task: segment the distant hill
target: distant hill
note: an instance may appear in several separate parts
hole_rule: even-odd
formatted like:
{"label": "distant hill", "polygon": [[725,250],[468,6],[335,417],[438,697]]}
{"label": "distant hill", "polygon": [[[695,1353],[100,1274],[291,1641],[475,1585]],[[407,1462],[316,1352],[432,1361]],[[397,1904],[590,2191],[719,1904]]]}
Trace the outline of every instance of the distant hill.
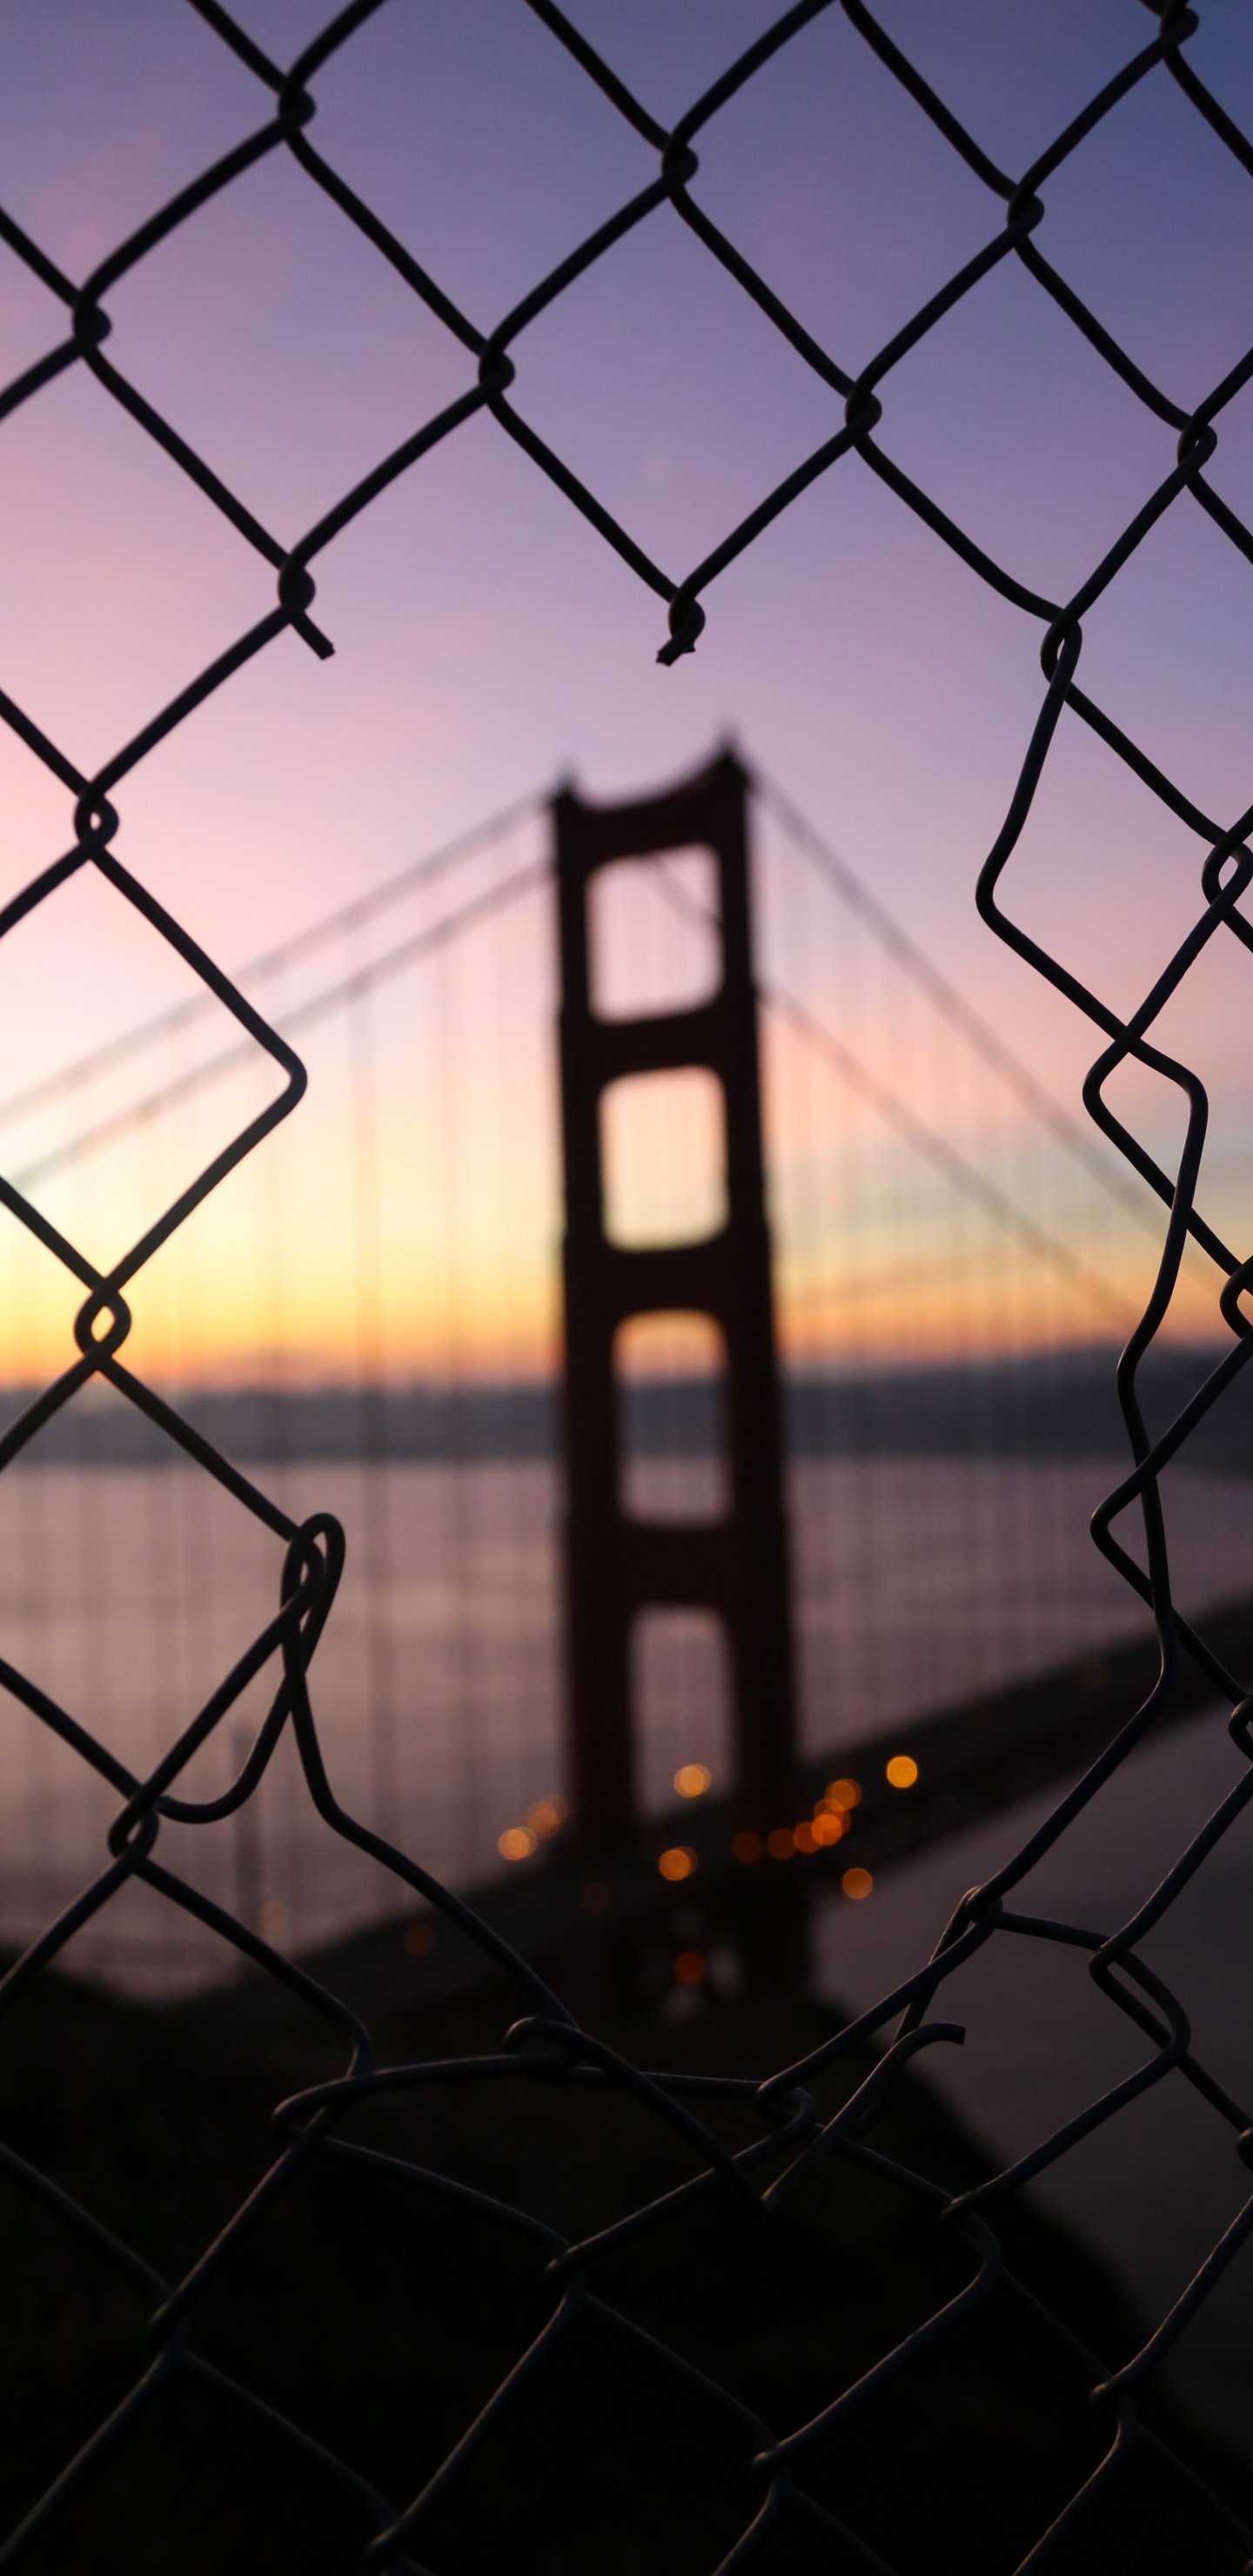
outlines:
{"label": "distant hill", "polygon": [[[1126,1457],[1126,1441],[1115,1397],[1113,1348],[1091,1347],[1020,1358],[789,1376],[783,1388],[787,1434],[793,1456],[885,1455],[1018,1456],[1032,1458]],[[438,1462],[542,1459],[555,1455],[559,1443],[560,1389],[551,1382],[471,1383],[457,1389],[421,1384],[364,1393],[344,1385],[296,1391],[258,1389],[187,1392],[182,1410],[203,1434],[239,1461],[382,1458]],[[39,1436],[29,1454],[32,1464],[154,1464],[173,1457],[170,1446],[137,1411],[115,1397],[94,1392],[65,1409]],[[634,1382],[623,1392],[627,1445],[638,1454],[706,1455],[717,1443],[719,1398],[714,1382],[692,1378]],[[1253,1475],[1253,1369],[1238,1379],[1187,1445],[1187,1464],[1216,1473]],[[1146,1415],[1155,1434],[1171,1421],[1221,1356],[1220,1349],[1174,1347],[1150,1355],[1141,1376]],[[36,1390],[0,1388],[0,1426],[14,1422]]]}

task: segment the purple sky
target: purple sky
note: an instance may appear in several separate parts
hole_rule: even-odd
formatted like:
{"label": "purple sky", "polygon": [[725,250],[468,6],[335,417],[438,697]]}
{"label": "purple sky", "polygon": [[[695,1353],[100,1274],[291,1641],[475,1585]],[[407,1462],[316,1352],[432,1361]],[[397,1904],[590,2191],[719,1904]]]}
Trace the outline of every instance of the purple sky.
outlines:
{"label": "purple sky", "polygon": [[[573,770],[593,793],[638,789],[687,766],[728,730],[773,771],[982,1007],[1071,1102],[1094,1047],[1077,1019],[978,925],[973,881],[1001,821],[1042,692],[1038,624],[990,595],[852,456],[835,466],[709,590],[698,652],[663,670],[664,608],[485,415],[412,470],[320,559],[316,614],[337,645],[327,664],[285,635],[152,756],[121,790],[122,855],[227,962],[288,930],[523,788]],[[286,155],[276,152],[111,291],[108,353],[286,544],[379,457],[472,381],[472,362]],[[317,78],[316,144],[484,329],[656,169],[654,157],[519,0],[391,0]],[[0,426],[8,576],[0,603],[0,682],[85,770],[94,767],[273,601],[272,572],[79,368]],[[516,406],[676,579],[840,421],[842,408],[664,207],[528,330],[517,348]],[[1000,209],[832,6],[702,135],[695,194],[850,373],[1001,225]],[[1174,444],[1010,258],[887,381],[881,445],[1017,576],[1060,598],[1078,585],[1174,461]],[[162,0],[8,0],[0,120],[0,203],[77,279],[177,187],[267,116],[266,93],[190,10]],[[1253,340],[1253,185],[1159,70],[1046,185],[1041,247],[1176,401],[1196,403]],[[1224,821],[1247,803],[1253,575],[1186,495],[1087,621],[1083,682],[1189,792]],[[1121,1006],[1136,1000],[1196,910],[1199,848],[1073,720],[1064,730],[1006,890],[1017,910]],[[1018,172],[1154,29],[1134,0],[885,0],[880,19],[993,155]],[[665,124],[776,14],[742,0],[581,0],[570,14]],[[6,1090],[30,1060],[157,998],[165,971],[101,917],[74,939],[75,974],[47,983],[0,957]],[[1195,979],[1168,1032],[1214,1079],[1220,1212],[1236,1225],[1248,1142],[1239,961],[1230,940]],[[69,798],[7,734],[0,741],[0,889],[11,890],[66,842]],[[1253,33],[1239,0],[1216,0],[1188,59],[1253,131]],[[0,319],[6,380],[62,335],[56,300],[0,250]],[[1225,413],[1211,480],[1253,519],[1253,390]],[[293,0],[250,0],[240,22],[286,62],[324,15]],[[1164,1140],[1172,1127],[1141,1085],[1140,1115]]]}

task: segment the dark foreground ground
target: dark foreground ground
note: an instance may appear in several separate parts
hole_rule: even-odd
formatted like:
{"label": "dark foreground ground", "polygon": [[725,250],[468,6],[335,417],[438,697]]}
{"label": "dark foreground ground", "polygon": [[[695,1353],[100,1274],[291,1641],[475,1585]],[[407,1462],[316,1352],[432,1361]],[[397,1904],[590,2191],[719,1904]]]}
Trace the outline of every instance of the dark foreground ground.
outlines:
{"label": "dark foreground ground", "polygon": [[[420,2490],[554,2307],[544,2248],[388,2171],[314,2156],[267,2208],[196,2311],[192,2341],[401,2504]],[[237,2003],[155,2013],[47,1978],[8,2015],[0,2058],[0,2140],[57,2179],[170,2280],[182,2275],[273,2159],[275,2100],[339,2071],[343,2053],[242,1990]],[[586,2311],[465,2468],[414,2542],[414,2563],[449,2576],[710,2576],[760,2503],[750,2439],[659,2358]],[[774,2220],[756,2219],[722,2192],[688,2204],[596,2268],[597,2292],[730,2388],[780,2431],[804,2422],[971,2276],[952,2235],[878,2175],[843,2161],[825,2164]],[[805,2481],[903,2575],[1008,2572],[1097,2463],[1111,2426],[1084,2403],[1085,2373],[1001,2287],[806,2458]],[[175,2371],[19,2563],[42,2576],[322,2576],[366,2569],[375,2523],[323,2468],[188,2373]],[[131,2286],[20,2187],[0,2169],[0,2528],[8,2533],[149,2364],[151,2295]],[[352,2116],[343,2133],[478,2186],[572,2234],[593,2229],[693,2173],[692,2149],[622,2097],[503,2079],[392,2097]],[[1060,2575],[1238,2570],[1245,2551],[1139,2450],[1051,2561]],[[686,2025],[636,2022],[605,2033],[645,2063],[760,2074],[802,2054],[835,2025],[806,2004],[709,2003]],[[1008,2261],[1110,2362],[1134,2350],[1137,2328],[1116,2290],[1055,2227],[1014,2205],[997,2219]],[[978,2151],[918,2081],[905,2080],[869,2135],[873,2147],[956,2187],[980,2176]],[[497,2047],[510,2014],[483,2007],[379,2033],[382,2061]],[[868,2566],[841,2542],[785,2519],[752,2562],[768,2576]],[[1240,2505],[1241,2474],[1195,2432],[1157,2418]],[[847,2069],[814,2088],[831,2109],[850,2085]],[[722,2125],[732,2144],[758,2133],[732,2113]]]}

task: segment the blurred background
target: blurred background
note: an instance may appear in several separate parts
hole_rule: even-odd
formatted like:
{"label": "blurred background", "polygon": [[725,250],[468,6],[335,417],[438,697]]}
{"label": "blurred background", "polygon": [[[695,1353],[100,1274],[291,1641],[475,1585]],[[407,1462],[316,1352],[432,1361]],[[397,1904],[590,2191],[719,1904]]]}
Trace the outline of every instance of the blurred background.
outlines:
{"label": "blurred background", "polygon": [[[445,1877],[474,1880],[535,1802],[564,1795],[560,1425],[562,1203],[557,1085],[555,911],[547,804],[533,796],[244,964],[243,986],[306,1059],[309,1097],[140,1276],[129,1359],[296,1516],[333,1508],[350,1536],[346,1584],[317,1657],[315,1699],[340,1795]],[[1155,1245],[1133,1185],[776,789],[763,783],[752,802],[764,1126],[786,1443],[803,1752],[811,1756],[1141,1631],[1147,1616],[1086,1536],[1121,1445],[1111,1361]],[[41,1433],[0,1486],[6,1657],[144,1771],[273,1612],[283,1547],[127,1405],[97,1384]],[[188,977],[158,1012],[117,1030],[115,992],[91,977],[76,1033],[95,1041],[0,1102],[8,1175],[105,1265],[276,1089],[270,1061]],[[280,1758],[234,1825],[186,1838],[192,1875],[296,1943],[395,1905],[387,1877],[323,1834],[295,1765]],[[662,1313],[623,1328],[623,1503],[646,1517],[698,1518],[727,1508],[714,1390],[723,1362],[716,1326]],[[618,1081],[602,1103],[607,1232],[624,1245],[697,1240],[722,1222],[721,1124],[714,1077],[696,1070]],[[589,890],[594,1002],[609,1016],[697,1000],[721,975],[710,856],[696,851],[603,870]],[[36,1718],[16,1709],[4,1740],[4,1922],[29,1931],[90,1872],[113,1797]],[[715,1791],[730,1785],[729,1674],[711,1611],[643,1611],[633,1634],[644,1812],[672,1808],[677,1767],[703,1764]],[[1170,1483],[1181,1599],[1204,1607],[1241,1593],[1253,1524],[1242,1415]],[[13,1223],[4,1235],[5,1406],[14,1415],[63,1358],[77,1294],[33,1237]],[[82,1941],[141,1974],[144,1940],[117,1920],[151,1903],[135,1888]],[[224,1789],[247,1741],[251,1696],[198,1756],[198,1776]],[[60,973],[58,896],[16,934]],[[1184,1343],[1158,1373],[1175,1396],[1199,1374],[1204,1351]],[[165,1982],[179,1955],[163,1928],[150,1967]],[[189,1974],[217,1955],[187,1927]],[[82,932],[108,895],[85,884]]]}
{"label": "blurred background", "polygon": [[[648,793],[732,740],[753,774],[752,890],[803,1746],[812,1755],[1137,1632],[1144,1614],[1090,1546],[1086,1521],[1123,1457],[1111,1363],[1154,1277],[1162,1212],[1083,1118],[1084,1023],[981,929],[971,900],[1041,698],[1037,636],[850,457],[818,482],[711,588],[698,652],[661,669],[662,607],[484,414],[403,477],[319,560],[316,614],[337,649],[320,663],[287,633],[145,759],[119,792],[119,853],[302,1053],[309,1097],[136,1281],[129,1360],[296,1514],[329,1507],[348,1527],[348,1575],[315,1665],[315,1703],[338,1793],[424,1862],[464,1886],[565,1795],[559,1540],[560,1180],[550,792],[571,776],[591,798]],[[473,376],[467,357],[285,154],[253,168],[110,291],[111,356],[285,544]],[[272,602],[268,568],[85,371],[72,368],[4,423],[0,470],[10,554],[0,609],[0,686],[73,763],[91,773]],[[0,1653],[143,1770],[274,1610],[282,1549],[128,1413],[89,1392],[0,1481]],[[653,170],[648,150],[515,0],[380,10],[318,77],[317,143],[485,330]],[[79,875],[0,946],[0,1152],[7,1177],[106,1265],[275,1090],[265,1059],[105,884]],[[676,579],[838,422],[833,400],[665,209],[562,296],[520,342],[516,406]],[[701,140],[701,201],[852,371],[994,230],[988,196],[833,10],[756,79]],[[1173,461],[1174,444],[1011,260],[892,374],[881,443],[990,553],[1052,596],[1073,592]],[[9,0],[0,134],[6,210],[75,279],[268,110],[255,81],[191,10]],[[1048,186],[1050,256],[1176,400],[1194,403],[1253,339],[1243,179],[1165,79],[1149,81]],[[1185,499],[1156,529],[1087,622],[1085,685],[1222,825],[1246,803],[1250,590],[1231,547]],[[1021,916],[1122,1010],[1138,1001],[1196,913],[1201,846],[1089,732],[1063,725],[1010,878]],[[881,19],[1007,167],[1022,168],[1142,37],[1125,0],[885,2]],[[285,1746],[241,1819],[176,1851],[189,1873],[289,1947],[363,1923],[394,1901],[368,1864],[319,1831]],[[0,1728],[0,1935],[25,1938],[97,1867],[113,1799],[16,1703]],[[609,1231],[624,1244],[700,1236],[718,1221],[718,1132],[699,1076],[606,1104]],[[718,1508],[710,1348],[677,1318],[629,1336],[626,1499],[652,1514]],[[590,931],[600,1006],[612,1015],[699,995],[712,976],[705,858],[598,884]],[[667,1610],[636,1630],[644,1807],[661,1812],[685,1763],[727,1780],[727,1680],[712,1620]],[[585,0],[570,13],[665,122],[770,21],[765,0]],[[1205,1212],[1240,1243],[1250,1136],[1239,955],[1214,942],[1163,1018],[1163,1041],[1202,1070],[1212,1101]],[[1166,1478],[1180,1599],[1202,1609],[1252,1590],[1253,1446],[1230,1414]],[[75,1286],[27,1231],[0,1219],[0,1402],[10,1417],[71,1358]],[[824,1918],[820,1974],[848,1998],[941,1928],[957,1883],[953,1854]],[[129,1890],[77,1944],[76,1961],[134,1991],[165,1993],[219,1972],[214,1950]],[[15,732],[0,728],[0,899],[68,843],[72,800]],[[1154,1382],[1173,1409],[1217,1346],[1216,1278],[1190,1253]],[[61,335],[56,300],[0,242],[0,325],[7,381]],[[1214,6],[1192,57],[1238,118],[1253,115],[1253,40],[1239,7]],[[1167,1086],[1130,1071],[1113,1086],[1118,1110],[1169,1167],[1181,1130]],[[1236,1759],[1215,1745],[1185,1779],[1157,1773],[1146,1857]],[[1213,482],[1247,516],[1253,464],[1249,391],[1226,412]],[[305,0],[249,0],[240,23],[286,62],[319,24]],[[238,1767],[251,1701],[198,1758],[205,1790]],[[1126,1849],[1085,1860],[1089,1901],[1128,1904]],[[1032,2115],[982,2063],[968,2102],[990,2125]]]}

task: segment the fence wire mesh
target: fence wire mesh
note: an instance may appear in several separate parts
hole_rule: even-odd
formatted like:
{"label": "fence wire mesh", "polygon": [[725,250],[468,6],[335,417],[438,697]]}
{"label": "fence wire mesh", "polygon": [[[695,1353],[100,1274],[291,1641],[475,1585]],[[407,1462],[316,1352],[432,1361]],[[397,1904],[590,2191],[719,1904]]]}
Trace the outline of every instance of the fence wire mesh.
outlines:
{"label": "fence wire mesh", "polygon": [[[1207,1104],[1200,1078],[1154,1043],[1154,1024],[1208,944],[1222,933],[1253,946],[1239,902],[1253,875],[1253,806],[1229,825],[1209,818],[1079,684],[1084,618],[1168,511],[1191,501],[1250,562],[1253,536],[1207,478],[1222,414],[1253,375],[1253,350],[1192,410],[1154,383],[1045,256],[1046,184],[1143,82],[1170,81],[1251,180],[1253,145],[1189,65],[1198,12],[1168,0],[1149,37],[1023,174],[1002,171],[858,0],[839,0],[846,20],[989,197],[990,239],[857,370],[820,344],[700,204],[698,140],[724,108],[836,0],[800,0],[666,131],[552,0],[524,3],[658,160],[657,174],[488,331],[479,328],[316,147],[317,77],[388,0],[353,0],[284,71],[215,0],[190,5],[258,83],[263,119],[76,283],[5,213],[2,238],[69,318],[68,332],[0,396],[5,417],[79,366],[182,471],[277,578],[277,601],[90,777],[5,693],[0,715],[75,800],[73,844],[0,912],[5,936],[89,868],[175,952],[278,1072],[282,1087],[108,1271],[101,1271],[7,1179],[0,1198],[82,1289],[73,1361],[0,1442],[3,1467],[95,1377],[137,1407],[287,1549],[273,1618],[146,1777],[136,1778],[91,1731],[8,1664],[3,1686],[111,1786],[119,1801],[106,1867],[9,1972],[0,1991],[6,2013],[128,1881],[140,1881],[306,2005],[343,2044],[343,2074],[282,2106],[278,2160],[181,2279],[169,2282],[32,2162],[4,2148],[5,2178],[154,2304],[155,2358],[0,2549],[0,2566],[16,2566],[127,2443],[172,2377],[195,2380],[355,2501],[374,2530],[362,2564],[418,2568],[434,2514],[571,2334],[625,2337],[672,2407],[712,2408],[759,2485],[759,2498],[719,2566],[743,2568],[807,2526],[834,2565],[885,2564],[809,2479],[825,2440],[867,2403],[898,2410],[906,2458],[915,2363],[946,2344],[960,2373],[969,2325],[1008,2293],[995,2221],[1009,2198],[1167,2078],[1192,2089],[1243,2164],[1253,2163],[1253,2117],[1192,2053],[1187,2007],[1146,1963],[1142,1945],[1253,1797],[1253,1699],[1174,1608],[1158,1481],[1253,1354],[1242,1298],[1253,1272],[1198,1207]],[[1161,1674],[1145,1705],[997,1876],[962,1898],[930,1961],[836,2037],[766,2079],[651,2076],[586,2031],[546,1982],[451,1893],[341,1806],[323,1763],[315,1711],[315,1653],[341,1577],[343,1534],[327,1513],[295,1523],[126,1365],[132,1298],[146,1263],[298,1104],[306,1077],[294,1049],[117,856],[118,790],[162,741],[289,629],[318,657],[333,649],[314,613],[317,558],[381,493],[479,414],[490,417],[668,609],[663,663],[694,650],[716,578],[822,475],[866,468],[982,582],[1041,628],[1045,696],[1002,831],[978,881],[986,924],[1095,1026],[1102,1046],[1085,1088],[1088,1113],[1166,1212],[1156,1284],[1118,1368],[1131,1468],[1096,1516],[1095,1541],[1155,1615]],[[577,2243],[471,2185],[406,2165],[406,2181],[527,2242],[547,2259],[551,2311],[416,2496],[384,2498],[358,2469],[196,2350],[197,2316],[256,2225],[314,2160],[367,2167],[373,2151],[342,2134],[379,2094],[474,2085],[611,2093],[679,2140],[692,2161],[688,2182]],[[269,154],[288,154],[466,354],[468,383],[289,547],[109,358],[109,293],[179,228]],[[636,227],[678,219],[843,407],[843,422],[682,578],[664,571],[528,422],[523,406],[526,333]],[[1069,600],[1044,598],[984,551],[900,468],[882,442],[894,368],[1011,258],[1177,445],[1173,464]],[[668,2228],[692,2201],[720,2200],[759,2266],[764,2218],[818,2171],[833,2192],[852,2171],[871,2172],[960,2248],[966,2282],[801,2424],[769,2426],[680,2346],[652,2339],[599,2285],[618,2248]],[[377,2067],[368,2030],[335,1995],[163,1863],[162,1824],[208,1825],[249,1801],[287,1728],[325,1828],[370,1854],[398,1886],[460,1926],[511,1984],[524,2010],[498,2051],[412,2067]],[[1058,1943],[1084,1957],[1101,1993],[1147,2043],[1141,2066],[997,2175],[954,2199],[926,2171],[904,2169],[867,2141],[900,2073],[920,2052],[961,2035],[931,2011],[953,1973],[990,1941]],[[1037,942],[1006,905],[1006,873],[1063,718],[1086,725],[1199,842],[1197,918],[1130,1017]],[[1248,1770],[1130,1920],[1102,1930],[1020,1911],[1017,1889],[1095,1797],[1117,1798],[1117,1773],[1165,1704],[1188,1656],[1231,1709],[1231,1737]],[[1092,2465],[1017,2562],[1033,2569],[1063,2545],[1130,2461],[1154,2457],[1212,2516],[1216,2546],[1247,2553],[1253,2533],[1140,2418],[1144,2387],[1253,2229],[1252,2198],[1130,2361],[1113,2370],[1077,2341],[1065,2317],[1031,2308],[1072,2371],[1076,2417],[1090,2427]],[[1142,1361],[1167,1316],[1189,1236],[1216,1269],[1231,1350],[1163,1436],[1150,1440],[1136,1388]],[[281,1678],[232,1789],[209,1803],[181,1794],[182,1775],[258,1674],[276,1665]],[[1165,1171],[1109,1105],[1111,1077],[1130,1059],[1178,1089],[1188,1115],[1177,1171]],[[810,2086],[896,2024],[876,2064],[832,2117],[819,2115]],[[731,2149],[710,2119],[718,2104],[748,2113],[753,2141]],[[1132,1506],[1143,1516],[1147,1573],[1116,1534]],[[550,2463],[515,2509],[540,2520],[557,2470]]]}

